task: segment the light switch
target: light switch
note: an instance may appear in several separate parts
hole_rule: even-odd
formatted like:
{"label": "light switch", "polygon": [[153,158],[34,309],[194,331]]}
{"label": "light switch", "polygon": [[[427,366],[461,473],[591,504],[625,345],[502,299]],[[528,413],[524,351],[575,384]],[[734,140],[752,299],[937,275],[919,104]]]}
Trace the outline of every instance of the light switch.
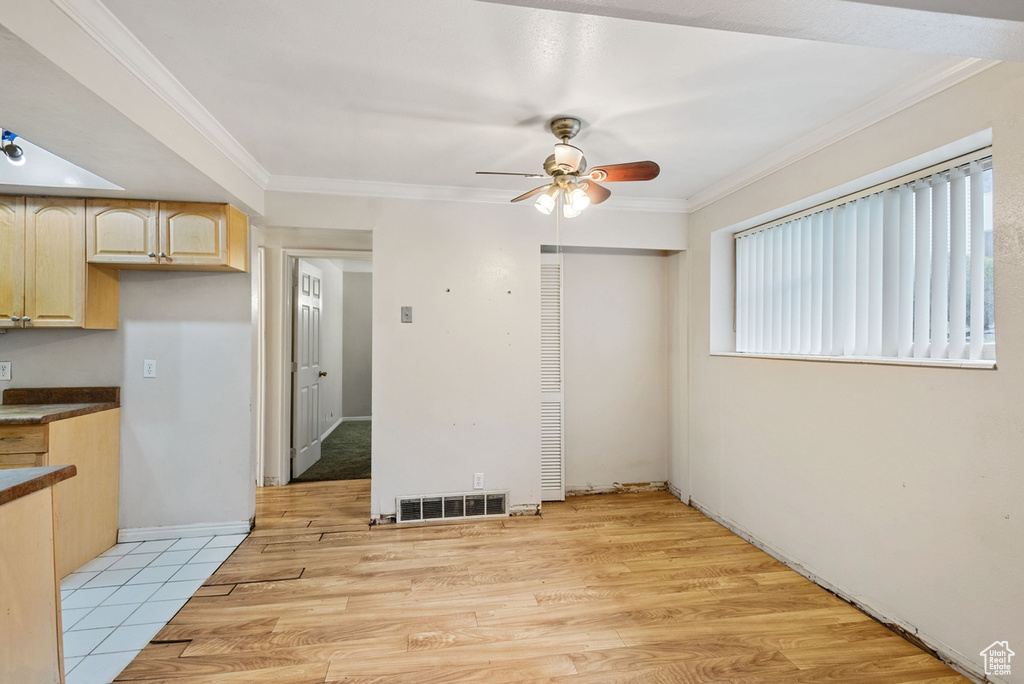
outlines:
{"label": "light switch", "polygon": [[412,323],[412,306],[402,306],[401,309],[401,322],[406,323]]}

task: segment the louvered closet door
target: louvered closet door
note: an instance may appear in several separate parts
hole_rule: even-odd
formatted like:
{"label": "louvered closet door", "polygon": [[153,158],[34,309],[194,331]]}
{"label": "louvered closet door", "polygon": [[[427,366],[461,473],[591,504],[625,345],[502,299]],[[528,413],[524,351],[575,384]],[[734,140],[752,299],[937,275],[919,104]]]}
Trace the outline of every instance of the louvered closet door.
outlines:
{"label": "louvered closet door", "polygon": [[564,482],[563,437],[562,336],[562,265],[561,254],[542,254],[541,265],[541,492],[543,501],[560,501],[565,499]]}

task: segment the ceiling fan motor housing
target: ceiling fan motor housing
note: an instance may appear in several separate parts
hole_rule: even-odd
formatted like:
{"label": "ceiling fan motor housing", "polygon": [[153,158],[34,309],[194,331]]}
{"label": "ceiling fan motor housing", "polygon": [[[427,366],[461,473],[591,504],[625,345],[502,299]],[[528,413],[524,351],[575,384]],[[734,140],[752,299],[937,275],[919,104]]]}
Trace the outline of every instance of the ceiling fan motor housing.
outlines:
{"label": "ceiling fan motor housing", "polygon": [[579,119],[568,117],[560,117],[553,119],[550,123],[550,127],[553,134],[558,138],[562,140],[566,140],[574,138],[579,132],[581,128],[581,123]]}

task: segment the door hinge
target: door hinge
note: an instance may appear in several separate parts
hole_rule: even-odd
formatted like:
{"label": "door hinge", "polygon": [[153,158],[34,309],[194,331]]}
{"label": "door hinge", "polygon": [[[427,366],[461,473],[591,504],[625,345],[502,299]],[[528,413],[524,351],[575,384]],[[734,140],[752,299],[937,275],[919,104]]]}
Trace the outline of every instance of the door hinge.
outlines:
{"label": "door hinge", "polygon": [[291,365],[291,372],[297,372],[298,368],[298,363],[296,362],[292,362]]}
{"label": "door hinge", "polygon": [[290,459],[294,460],[295,459],[297,454],[297,450],[294,448],[290,448],[289,451],[289,455]]}

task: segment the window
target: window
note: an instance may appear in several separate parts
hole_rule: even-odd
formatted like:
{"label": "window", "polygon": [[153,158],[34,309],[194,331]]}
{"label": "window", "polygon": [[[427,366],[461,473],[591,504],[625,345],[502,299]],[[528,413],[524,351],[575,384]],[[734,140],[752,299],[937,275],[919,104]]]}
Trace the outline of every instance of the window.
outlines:
{"label": "window", "polygon": [[735,304],[736,351],[756,354],[944,360],[948,362],[994,359],[992,171],[990,151],[981,151],[736,235]]}

